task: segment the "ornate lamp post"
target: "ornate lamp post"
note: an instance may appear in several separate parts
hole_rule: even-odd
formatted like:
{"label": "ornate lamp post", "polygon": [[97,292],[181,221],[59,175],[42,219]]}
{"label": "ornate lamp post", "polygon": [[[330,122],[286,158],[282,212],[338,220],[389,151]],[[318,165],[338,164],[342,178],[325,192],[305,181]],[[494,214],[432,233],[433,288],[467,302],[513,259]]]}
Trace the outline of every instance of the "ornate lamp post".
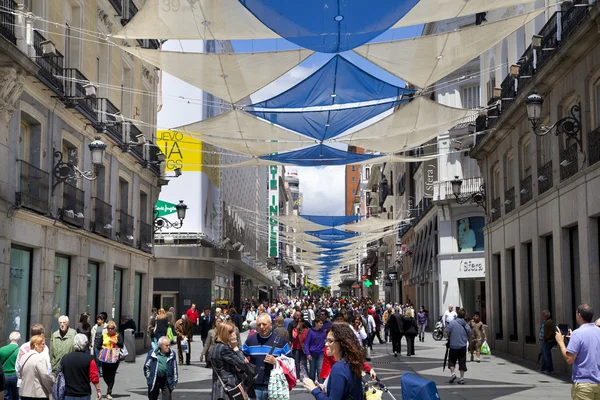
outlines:
{"label": "ornate lamp post", "polygon": [[92,157],[93,170],[82,171],[77,166],[72,163],[63,161],[64,156],[62,152],[57,150],[54,151],[54,158],[58,160],[54,167],[53,172],[54,183],[52,189],[53,194],[57,185],[68,180],[77,179],[85,179],[91,181],[97,179],[96,168],[103,164],[104,155],[107,145],[101,141],[99,136],[97,136],[94,141],[90,143],[88,147],[91,153]]}
{"label": "ornate lamp post", "polygon": [[183,224],[183,220],[185,219],[186,213],[188,207],[185,203],[181,199],[175,207],[177,211],[177,215],[178,221],[172,222],[163,217],[160,217],[158,210],[155,209],[154,228],[155,233],[165,228],[169,228],[180,229]]}
{"label": "ornate lamp post", "polygon": [[452,189],[453,193],[458,204],[462,204],[471,203],[481,207],[487,212],[486,204],[485,184],[482,184],[477,192],[472,193],[467,196],[461,196],[461,188],[463,181],[457,176],[455,176],[455,179],[451,181]]}

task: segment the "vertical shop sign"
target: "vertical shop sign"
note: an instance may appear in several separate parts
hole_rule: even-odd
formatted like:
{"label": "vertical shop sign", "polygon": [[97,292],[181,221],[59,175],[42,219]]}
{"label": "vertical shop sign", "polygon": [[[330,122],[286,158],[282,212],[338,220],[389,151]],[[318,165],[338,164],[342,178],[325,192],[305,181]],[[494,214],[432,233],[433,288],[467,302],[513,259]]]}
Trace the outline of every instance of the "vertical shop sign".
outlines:
{"label": "vertical shop sign", "polygon": [[279,258],[279,223],[277,219],[272,217],[279,217],[279,166],[270,166],[269,171],[269,216],[269,236],[268,257]]}

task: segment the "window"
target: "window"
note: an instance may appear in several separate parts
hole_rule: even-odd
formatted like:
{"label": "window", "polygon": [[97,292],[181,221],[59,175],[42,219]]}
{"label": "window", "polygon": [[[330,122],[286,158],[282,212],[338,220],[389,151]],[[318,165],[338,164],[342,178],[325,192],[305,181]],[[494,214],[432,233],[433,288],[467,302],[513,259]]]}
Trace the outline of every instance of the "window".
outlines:
{"label": "window", "polygon": [[370,179],[370,168],[366,167],[368,168],[365,168],[365,177],[366,179]]}
{"label": "window", "polygon": [[511,287],[509,288],[510,292],[510,300],[511,302],[510,307],[511,313],[511,327],[510,341],[518,341],[518,322],[519,316],[517,312],[517,272],[515,254],[515,248],[507,250],[508,262],[510,263],[509,267]]}
{"label": "window", "polygon": [[52,332],[59,330],[58,319],[61,315],[68,315],[69,282],[70,272],[70,257],[62,255],[55,255],[54,276],[53,297],[52,308]]}
{"label": "window", "polygon": [[6,341],[12,331],[18,331],[23,339],[29,337],[28,326],[28,321],[31,292],[32,251],[31,249],[14,246],[12,245],[10,255],[9,287],[7,303],[8,311],[8,316],[6,320]]}
{"label": "window", "polygon": [[473,86],[463,87],[461,91],[461,98],[462,108],[466,108],[471,109],[478,108],[480,105],[480,85],[475,85]]}
{"label": "window", "polygon": [[354,177],[352,177],[351,180],[353,183],[356,182],[356,178]]}
{"label": "window", "polygon": [[140,316],[141,302],[142,296],[141,298],[142,288],[142,274],[138,273],[135,273],[134,300],[134,313],[133,318],[136,325],[137,331],[141,331],[141,321]]}
{"label": "window", "polygon": [[503,292],[502,281],[501,254],[493,254],[493,268],[496,284],[496,290],[495,297],[496,299],[494,307],[496,311],[494,318],[496,318],[496,340],[503,340],[503,305],[504,301]]}
{"label": "window", "polygon": [[354,195],[356,194],[356,190],[353,189],[352,192],[353,196]]}
{"label": "window", "polygon": [[525,243],[524,247],[526,259],[527,273],[527,290],[528,312],[528,325],[527,334],[525,339],[527,343],[536,344],[536,337],[535,333],[536,329],[536,325],[534,307],[535,302],[534,295],[533,284],[534,280],[533,271],[533,252],[532,243]]}
{"label": "window", "polygon": [[[63,162],[67,162],[79,167],[79,156],[78,158],[79,151],[78,147],[70,142],[65,140],[63,140],[62,146]],[[74,178],[67,179],[66,182],[70,183],[73,186],[78,187],[78,178],[72,177]]]}
{"label": "window", "polygon": [[123,270],[115,267],[113,274],[113,286],[112,307],[111,314],[108,316],[119,325],[120,323],[121,312],[122,296],[122,286]]}
{"label": "window", "polygon": [[464,218],[457,221],[457,227],[458,235],[457,233],[458,251],[461,252],[484,251],[484,239],[483,228],[485,225],[485,217],[467,217],[469,218]]}
{"label": "window", "polygon": [[42,134],[42,126],[40,122],[25,112],[21,112],[20,117],[20,122],[18,142],[18,150],[17,159],[24,161],[37,168],[41,168],[41,162],[42,154],[41,150]]}
{"label": "window", "polygon": [[595,83],[593,92],[595,97],[595,113],[594,113],[596,120],[595,119],[596,127],[599,128],[600,126],[600,79]]}
{"label": "window", "polygon": [[547,294],[546,298],[548,311],[549,310],[555,319],[555,298],[554,263],[554,256],[553,235],[548,236],[544,237],[544,243],[545,269],[546,288]]}
{"label": "window", "polygon": [[99,264],[95,262],[88,262],[87,285],[87,293],[86,310],[91,316],[95,316],[98,312],[97,307],[98,282]]}
{"label": "window", "polygon": [[123,178],[119,178],[119,210],[128,213],[129,209],[129,203],[128,205],[129,197],[129,182]]}
{"label": "window", "polygon": [[139,216],[139,220],[144,223],[148,223],[148,196],[145,192],[141,191],[140,194]]}
{"label": "window", "polygon": [[29,162],[30,158],[31,129],[31,126],[25,121],[21,120],[19,137],[18,142],[19,148],[18,159]]}
{"label": "window", "polygon": [[499,163],[496,163],[492,168],[491,175],[492,185],[492,189],[493,197],[496,198],[500,197],[500,170]]}
{"label": "window", "polygon": [[[561,118],[567,117],[571,115],[571,108],[578,103],[576,96],[572,96],[566,101],[564,101],[563,105],[560,111],[561,115]],[[562,135],[563,139],[563,145],[564,145],[563,149],[567,149],[572,146],[576,144],[574,138],[569,137],[566,135]]]}
{"label": "window", "polygon": [[531,175],[531,141],[529,137],[525,137],[521,143],[521,169],[522,173],[521,180]]}
{"label": "window", "polygon": [[123,60],[122,61],[123,69],[122,73],[121,90],[121,111],[123,115],[128,118],[134,118],[133,113],[132,96],[133,84],[132,75],[132,71],[128,64]]}
{"label": "window", "polygon": [[81,26],[81,16],[82,18],[81,8],[76,0],[64,1],[65,34],[64,36],[65,66],[69,68],[80,68],[80,43],[81,45],[79,29]]}
{"label": "window", "polygon": [[[539,142],[540,166],[545,166],[548,162],[552,161],[553,153],[553,141],[554,135],[549,135],[539,136]],[[548,118],[541,124],[547,126]]]}
{"label": "window", "polygon": [[506,154],[505,158],[504,173],[505,180],[504,185],[504,191],[508,190],[514,186],[513,177],[513,173],[514,159],[512,151],[510,151]]}
{"label": "window", "polygon": [[[571,309],[574,310],[580,303],[581,294],[580,293],[581,289],[580,278],[581,280],[579,253],[579,247],[578,226],[575,226],[568,229],[569,262],[569,279],[570,287],[569,285],[570,295],[570,309],[567,305],[567,310]],[[574,311],[572,314],[566,313],[572,316],[571,327],[578,327],[577,323]]]}
{"label": "window", "polygon": [[351,168],[352,171],[355,171],[356,170],[356,166],[354,165],[352,165]]}

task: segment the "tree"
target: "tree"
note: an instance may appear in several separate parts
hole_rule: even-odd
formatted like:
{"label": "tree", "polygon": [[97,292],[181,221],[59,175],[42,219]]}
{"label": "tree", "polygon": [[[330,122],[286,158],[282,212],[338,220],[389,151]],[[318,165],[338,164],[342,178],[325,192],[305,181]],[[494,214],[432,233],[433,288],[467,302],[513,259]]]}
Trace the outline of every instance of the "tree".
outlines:
{"label": "tree", "polygon": [[324,287],[316,285],[312,283],[310,283],[310,285],[309,290],[311,295],[326,296],[330,296],[331,290],[330,286],[326,286]]}

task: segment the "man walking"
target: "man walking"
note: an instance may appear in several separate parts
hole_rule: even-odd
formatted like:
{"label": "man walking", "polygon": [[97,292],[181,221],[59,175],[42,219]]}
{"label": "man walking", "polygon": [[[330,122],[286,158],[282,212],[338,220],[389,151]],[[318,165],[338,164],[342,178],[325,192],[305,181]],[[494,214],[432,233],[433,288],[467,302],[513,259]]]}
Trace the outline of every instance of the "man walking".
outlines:
{"label": "man walking", "polygon": [[147,379],[148,393],[149,400],[157,400],[162,391],[162,400],[171,400],[171,392],[175,389],[178,382],[178,368],[175,359],[175,355],[174,351],[170,349],[170,341],[168,337],[162,336],[158,341],[158,349],[148,351],[146,360],[144,364],[144,375]]}
{"label": "man walking", "polygon": [[186,365],[190,365],[191,351],[191,346],[190,339],[193,334],[193,324],[188,320],[187,316],[183,314],[180,319],[176,321],[175,326],[175,331],[177,338],[177,348],[179,364],[182,365],[183,363],[183,353],[182,342],[187,339]]}
{"label": "man walking", "polygon": [[[194,327],[199,325],[199,317],[198,312],[196,308],[196,304],[192,304],[190,309],[187,310],[186,315],[187,317],[193,325]],[[191,338],[190,337],[190,342],[193,341],[193,334]]]}
{"label": "man walking", "polygon": [[564,337],[560,331],[560,329],[556,329],[555,339],[567,364],[573,365],[572,370],[572,382],[571,395],[572,399],[600,400],[600,330],[593,324],[593,308],[588,304],[583,304],[578,306],[576,313],[576,318],[579,328],[574,331],[569,330],[570,338],[568,346],[564,345]]}
{"label": "man walking", "polygon": [[393,313],[392,307],[391,303],[386,306],[386,309],[383,314],[382,318],[382,322],[384,327],[384,336],[385,342],[388,342],[390,335],[390,326],[388,323],[389,319]]}
{"label": "man walking", "polygon": [[69,327],[69,318],[65,315],[61,315],[58,320],[59,324],[59,329],[52,334],[50,341],[50,356],[52,368],[52,372],[56,374],[58,366],[63,356],[74,351],[74,339],[77,332],[73,329]]}
{"label": "man walking", "polygon": [[443,323],[445,329],[448,323],[449,322],[457,318],[457,314],[458,313],[453,310],[453,306],[452,304],[448,305],[448,309],[444,314],[442,319]]}
{"label": "man walking", "polygon": [[257,334],[249,336],[241,349],[245,355],[250,357],[250,363],[254,364],[257,372],[254,389],[255,388],[256,400],[268,400],[267,395],[267,389],[272,369],[277,363],[276,357],[281,355],[290,356],[291,351],[288,343],[282,338],[277,337],[272,331],[272,322],[269,314],[263,313],[257,317]]}
{"label": "man walking", "polygon": [[544,310],[542,313],[542,318],[543,320],[539,332],[539,339],[541,343],[541,359],[542,363],[540,372],[548,374],[552,374],[554,371],[551,351],[554,345],[555,327],[549,310]]}
{"label": "man walking", "polygon": [[213,326],[214,319],[210,311],[209,307],[204,307],[203,313],[200,318],[200,331],[201,339],[203,346],[206,345],[206,339],[208,335],[209,330],[212,329],[212,324]]}
{"label": "man walking", "polygon": [[448,364],[451,374],[449,383],[454,383],[457,378],[456,374],[454,372],[457,360],[459,364],[460,377],[457,383],[460,384],[464,384],[464,375],[467,370],[466,363],[466,355],[467,351],[466,347],[469,339],[472,335],[472,332],[465,320],[465,310],[461,308],[458,311],[456,319],[451,319],[446,326],[446,331],[449,339],[449,355]]}

